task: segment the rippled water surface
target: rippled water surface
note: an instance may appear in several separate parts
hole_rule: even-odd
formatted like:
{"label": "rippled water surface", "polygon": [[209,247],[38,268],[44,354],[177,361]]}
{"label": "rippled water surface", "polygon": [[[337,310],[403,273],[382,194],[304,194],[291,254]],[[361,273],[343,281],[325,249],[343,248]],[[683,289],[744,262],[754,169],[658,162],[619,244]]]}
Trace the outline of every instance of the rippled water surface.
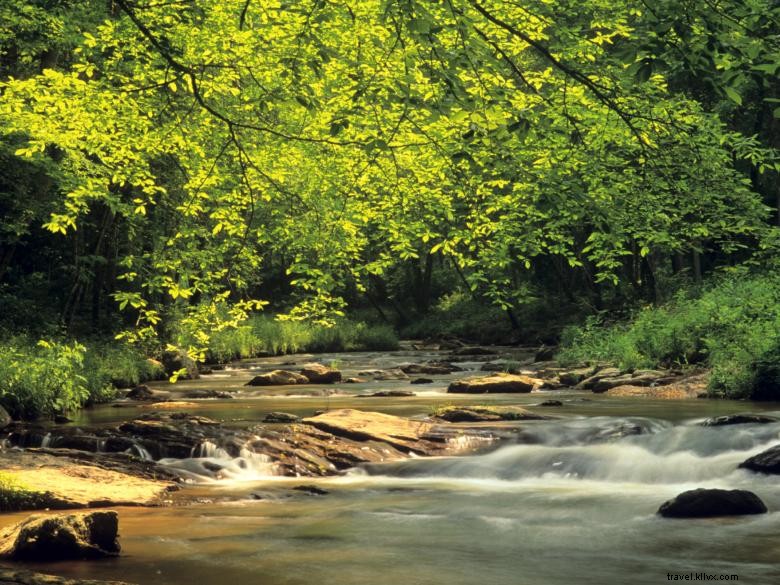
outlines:
{"label": "rippled water surface", "polygon": [[[174,498],[201,504],[154,509],[120,509],[122,557],[104,562],[49,565],[59,573],[83,577],[120,579],[143,584],[247,584],[290,585],[491,584],[665,583],[668,573],[738,574],[740,583],[767,584],[780,583],[780,479],[736,469],[742,460],[780,442],[780,424],[703,427],[696,424],[704,417],[734,412],[763,411],[780,415],[780,406],[704,400],[668,401],[618,399],[577,392],[554,392],[565,406],[544,411],[561,416],[560,420],[514,423],[517,438],[479,455],[456,458],[415,459],[350,471],[346,476],[321,480],[263,477],[262,470],[247,479],[195,484],[184,489]],[[508,403],[532,406],[554,394],[455,396],[443,394],[450,377],[442,376],[430,387],[411,386],[403,381],[331,386],[332,396],[283,396],[287,390],[239,394],[237,400],[204,402],[196,412],[237,424],[259,422],[268,411],[281,410],[307,415],[323,408],[354,407],[420,417],[444,403]],[[770,510],[769,514],[730,519],[668,520],[654,515],[660,504],[684,490],[698,487],[746,488],[758,493]],[[239,369],[186,384],[176,390],[205,388],[245,390],[242,384],[257,370],[270,368],[280,360],[262,360],[246,364],[255,370]],[[364,368],[389,367],[411,359],[408,354],[316,356],[321,360],[338,360],[348,376]],[[83,422],[107,422],[137,415],[141,407],[92,410]],[[411,389],[424,395],[400,399],[356,398],[356,394],[380,389]],[[329,493],[320,497],[290,488],[315,484]],[[1,517],[3,525],[18,519],[18,515]]]}

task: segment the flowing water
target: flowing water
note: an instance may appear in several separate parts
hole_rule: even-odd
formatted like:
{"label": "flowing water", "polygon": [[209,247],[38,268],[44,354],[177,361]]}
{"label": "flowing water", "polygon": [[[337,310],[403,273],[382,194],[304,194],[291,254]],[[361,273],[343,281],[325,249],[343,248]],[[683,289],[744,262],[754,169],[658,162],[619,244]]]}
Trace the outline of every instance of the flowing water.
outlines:
{"label": "flowing water", "polygon": [[[253,390],[232,401],[203,401],[196,411],[237,425],[259,422],[267,411],[282,410],[307,415],[323,408],[354,407],[420,417],[439,403],[511,403],[531,406],[553,396],[565,402],[563,407],[544,411],[561,416],[559,420],[507,423],[516,430],[515,438],[483,453],[464,457],[415,459],[352,470],[343,476],[324,479],[271,477],[268,462],[249,452],[233,460],[215,444],[204,444],[192,459],[165,462],[190,472],[192,482],[173,499],[198,504],[154,509],[120,508],[122,558],[97,563],[60,563],[45,569],[82,578],[120,579],[141,584],[376,585],[437,585],[663,583],[675,574],[737,575],[740,582],[765,585],[780,583],[780,479],[736,469],[742,460],[780,442],[780,423],[703,427],[696,423],[709,416],[750,411],[780,415],[780,405],[697,400],[681,401],[632,400],[572,392],[521,395],[453,396],[442,393],[451,377],[441,376],[431,386],[409,386],[408,381],[376,382],[330,388],[331,395],[284,395],[284,391]],[[662,502],[685,490],[698,487],[745,488],[756,492],[768,506],[770,514],[727,519],[669,520],[654,514]],[[384,367],[428,357],[400,352],[380,355],[360,354],[316,357],[322,361],[337,359],[348,376],[367,366]],[[254,371],[275,366],[279,360],[250,361],[246,367],[187,383],[183,388],[238,389]],[[85,422],[106,422],[135,416],[140,406],[85,412]],[[355,398],[357,394],[384,389],[421,390],[424,394],[409,398]],[[219,482],[201,469],[208,459],[235,467]],[[301,484],[315,485],[329,493],[320,496],[290,489]],[[18,520],[23,514],[0,517],[2,525]]]}

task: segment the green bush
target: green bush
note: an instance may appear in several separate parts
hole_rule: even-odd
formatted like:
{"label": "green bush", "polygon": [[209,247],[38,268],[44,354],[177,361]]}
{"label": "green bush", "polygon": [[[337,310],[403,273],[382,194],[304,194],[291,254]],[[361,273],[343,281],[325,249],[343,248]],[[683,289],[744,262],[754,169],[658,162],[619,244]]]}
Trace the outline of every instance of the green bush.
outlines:
{"label": "green bush", "polygon": [[[710,390],[736,398],[780,399],[778,391],[766,392],[777,375],[780,359],[780,276],[773,274],[748,274],[741,271],[720,277],[699,293],[683,292],[667,305],[640,310],[629,323],[608,324],[593,318],[583,326],[565,330],[559,360],[565,364],[588,361],[609,361],[627,369],[660,366],[672,367],[699,364],[712,368]],[[774,386],[780,391],[780,383]]]}
{"label": "green bush", "polygon": [[77,343],[62,343],[41,341],[33,345],[23,338],[15,338],[0,347],[0,402],[12,416],[19,418],[34,418],[77,409],[84,404],[89,397],[88,381],[84,374],[84,365],[85,347]]}
{"label": "green bush", "polygon": [[301,352],[329,352],[371,350],[393,350],[398,348],[398,337],[393,329],[386,325],[372,325],[343,318],[330,327],[298,321],[282,321],[266,315],[254,315],[238,327],[221,330],[212,335],[209,344],[209,359],[224,362],[232,359],[254,357],[265,353],[279,355]]}

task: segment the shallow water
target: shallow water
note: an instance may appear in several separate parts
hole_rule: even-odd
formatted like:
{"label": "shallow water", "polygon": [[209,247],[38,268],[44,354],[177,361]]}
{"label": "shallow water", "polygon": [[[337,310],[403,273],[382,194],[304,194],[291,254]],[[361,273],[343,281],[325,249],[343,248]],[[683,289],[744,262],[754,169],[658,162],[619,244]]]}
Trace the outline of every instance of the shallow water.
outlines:
{"label": "shallow water", "polygon": [[[402,381],[336,386],[346,395],[308,397],[244,396],[232,401],[204,401],[193,411],[239,424],[260,422],[265,413],[277,409],[306,415],[323,408],[354,407],[419,417],[441,403],[496,403],[534,405],[554,394],[565,407],[544,409],[562,420],[515,423],[517,439],[484,453],[468,457],[417,459],[354,470],[345,476],[318,480],[264,477],[262,465],[240,479],[194,484],[174,496],[178,500],[209,502],[193,506],[152,509],[119,509],[123,557],[105,562],[46,565],[47,570],[84,578],[120,579],[143,584],[391,585],[400,584],[491,584],[667,583],[669,573],[737,574],[741,583],[761,584],[780,583],[780,483],[776,476],[761,476],[737,469],[738,462],[780,441],[780,423],[705,428],[695,424],[703,418],[726,413],[766,411],[780,415],[780,405],[698,400],[682,401],[632,400],[572,392],[521,395],[453,396],[442,393],[451,377],[441,376],[425,395],[411,398],[355,398],[355,393],[394,388],[421,389]],[[771,514],[730,519],[668,520],[654,515],[661,503],[684,490],[699,487],[746,488],[761,496]],[[430,359],[418,354],[338,355],[347,376],[364,367]],[[252,375],[252,370],[235,370],[228,376],[186,383],[188,388],[237,388]],[[84,422],[105,422],[136,415],[140,408],[103,408],[85,413]],[[320,497],[289,489],[302,484],[315,484],[330,493]],[[258,360],[252,367],[268,368],[275,360]],[[201,454],[220,459],[217,445]],[[0,517],[3,526],[24,515]]]}

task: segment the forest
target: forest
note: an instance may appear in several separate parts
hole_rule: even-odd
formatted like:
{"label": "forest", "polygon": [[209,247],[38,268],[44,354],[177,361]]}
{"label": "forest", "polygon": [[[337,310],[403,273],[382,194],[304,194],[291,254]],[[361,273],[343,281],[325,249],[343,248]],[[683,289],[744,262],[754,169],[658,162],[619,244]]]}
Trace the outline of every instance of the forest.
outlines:
{"label": "forest", "polygon": [[[44,449],[49,425],[109,421],[109,405],[123,406],[129,388],[151,393],[205,392],[191,385],[243,363],[280,366],[300,353],[315,354],[319,367],[349,370],[360,355],[408,357],[404,351],[455,352],[433,356],[428,374],[449,376],[470,347],[502,355],[504,376],[532,375],[529,390],[570,388],[606,371],[634,388],[695,379],[701,400],[663,414],[675,424],[704,408],[714,417],[744,408],[771,409],[780,391],[780,4],[770,0],[0,0],[0,428],[38,429]],[[135,456],[165,459],[134,433]],[[0,472],[0,512],[15,494]],[[446,417],[450,404],[433,397],[433,417]]]}

